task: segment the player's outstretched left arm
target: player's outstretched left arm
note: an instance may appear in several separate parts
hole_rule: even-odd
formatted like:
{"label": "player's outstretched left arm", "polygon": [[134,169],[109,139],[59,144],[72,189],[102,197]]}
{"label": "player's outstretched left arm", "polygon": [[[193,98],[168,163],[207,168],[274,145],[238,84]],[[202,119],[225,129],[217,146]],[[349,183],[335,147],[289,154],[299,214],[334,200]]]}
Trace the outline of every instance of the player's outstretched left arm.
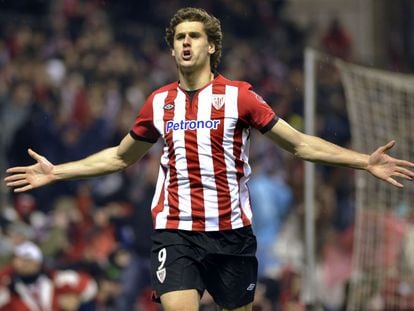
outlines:
{"label": "player's outstretched left arm", "polygon": [[313,162],[339,166],[349,167],[357,169],[363,169],[369,172],[376,177],[402,189],[403,185],[395,179],[396,177],[411,180],[414,178],[414,172],[409,168],[414,168],[414,163],[404,160],[397,159],[390,156],[386,153],[395,145],[395,141],[391,141],[385,145],[380,147],[370,155],[365,154],[341,147],[315,136],[307,135],[296,130],[283,120],[279,119],[272,129],[266,134],[270,139],[286,150],[303,159]]}
{"label": "player's outstretched left arm", "polygon": [[135,140],[128,133],[122,140],[118,146],[108,148],[77,161],[63,163],[56,165],[52,163],[45,157],[29,149],[28,152],[35,162],[34,164],[27,166],[19,166],[10,168],[6,171],[9,175],[4,179],[8,187],[14,188],[14,192],[24,192],[62,180],[79,179],[88,178],[113,173],[124,169],[137,161],[148,151],[152,144],[142,141]]}

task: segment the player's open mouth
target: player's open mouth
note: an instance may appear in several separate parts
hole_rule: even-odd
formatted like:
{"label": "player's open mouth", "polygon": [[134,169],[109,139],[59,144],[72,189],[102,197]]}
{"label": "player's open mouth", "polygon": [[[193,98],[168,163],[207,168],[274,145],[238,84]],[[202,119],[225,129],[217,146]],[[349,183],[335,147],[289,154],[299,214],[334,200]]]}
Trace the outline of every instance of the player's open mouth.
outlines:
{"label": "player's open mouth", "polygon": [[191,51],[189,50],[184,50],[182,53],[182,59],[185,60],[190,60],[192,56]]}

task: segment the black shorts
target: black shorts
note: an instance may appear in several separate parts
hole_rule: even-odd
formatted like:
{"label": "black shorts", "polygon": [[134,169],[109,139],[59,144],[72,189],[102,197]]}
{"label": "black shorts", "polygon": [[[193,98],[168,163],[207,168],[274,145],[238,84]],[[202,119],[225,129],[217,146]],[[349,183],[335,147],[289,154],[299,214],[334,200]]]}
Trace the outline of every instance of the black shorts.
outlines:
{"label": "black shorts", "polygon": [[253,302],[257,278],[257,271],[258,263],[255,255],[257,246],[256,239],[250,226],[233,230],[213,232],[199,232],[179,230],[157,230],[152,238],[153,244],[151,255],[152,284],[154,291],[154,300],[159,302],[159,298],[162,294],[173,291],[191,289],[196,289],[202,295],[205,289],[209,292],[220,307],[232,309]]}

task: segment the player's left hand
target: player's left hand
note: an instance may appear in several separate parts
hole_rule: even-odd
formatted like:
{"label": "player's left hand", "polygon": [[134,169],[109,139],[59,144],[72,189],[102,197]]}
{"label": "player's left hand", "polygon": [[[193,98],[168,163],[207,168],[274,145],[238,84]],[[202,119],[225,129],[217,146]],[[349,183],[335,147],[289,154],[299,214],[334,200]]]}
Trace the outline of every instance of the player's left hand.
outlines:
{"label": "player's left hand", "polygon": [[414,172],[406,168],[414,168],[414,163],[404,160],[397,159],[390,156],[386,153],[396,144],[394,140],[380,147],[371,154],[369,158],[367,169],[370,173],[376,177],[385,181],[399,188],[403,188],[404,186],[394,178],[397,177],[409,180],[413,180],[414,176]]}

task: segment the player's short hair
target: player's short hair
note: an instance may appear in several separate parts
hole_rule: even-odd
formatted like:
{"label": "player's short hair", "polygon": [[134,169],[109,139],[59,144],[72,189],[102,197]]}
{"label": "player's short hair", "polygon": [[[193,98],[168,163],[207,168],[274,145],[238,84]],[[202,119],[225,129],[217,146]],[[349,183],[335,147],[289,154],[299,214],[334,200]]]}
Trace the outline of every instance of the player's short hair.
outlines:
{"label": "player's short hair", "polygon": [[204,27],[209,43],[214,44],[215,48],[215,52],[211,55],[210,59],[210,63],[212,71],[216,70],[220,62],[222,50],[222,40],[223,36],[220,22],[217,18],[212,15],[208,13],[203,9],[199,8],[188,7],[186,8],[179,9],[171,19],[169,25],[165,31],[165,39],[170,49],[173,49],[173,45],[176,26],[181,23],[185,21],[195,21],[203,23]]}

